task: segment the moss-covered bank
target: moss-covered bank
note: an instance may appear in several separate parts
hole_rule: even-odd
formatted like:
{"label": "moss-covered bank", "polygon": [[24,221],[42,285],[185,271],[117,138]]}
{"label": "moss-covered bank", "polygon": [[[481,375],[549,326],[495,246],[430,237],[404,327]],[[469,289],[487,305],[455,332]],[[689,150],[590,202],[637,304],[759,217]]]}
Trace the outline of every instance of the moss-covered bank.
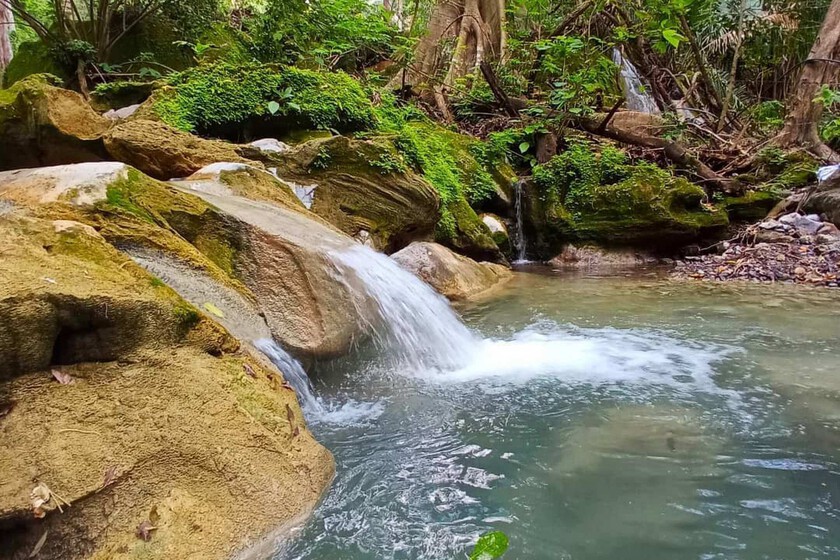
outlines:
{"label": "moss-covered bank", "polygon": [[624,152],[610,146],[601,146],[600,151],[586,141],[571,142],[568,149],[534,170],[534,186],[530,203],[530,215],[543,249],[552,252],[565,242],[592,242],[606,245],[672,248],[724,227],[729,222],[723,209],[704,202],[705,194],[701,188],[652,164],[631,162]]}

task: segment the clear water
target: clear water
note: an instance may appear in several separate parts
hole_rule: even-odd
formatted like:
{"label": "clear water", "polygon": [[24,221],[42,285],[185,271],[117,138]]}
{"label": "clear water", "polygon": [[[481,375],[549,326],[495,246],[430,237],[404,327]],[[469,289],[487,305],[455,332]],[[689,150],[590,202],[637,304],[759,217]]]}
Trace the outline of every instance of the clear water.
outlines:
{"label": "clear water", "polygon": [[655,278],[588,278],[519,274],[502,294],[459,311],[475,335],[459,366],[414,368],[388,358],[377,345],[360,349],[356,356],[311,371],[318,396],[338,407],[344,402],[352,411],[310,425],[320,440],[336,455],[337,479],[312,517],[277,552],[275,559],[464,559],[479,534],[495,528],[509,534],[512,543],[505,559],[804,559],[840,557],[840,372],[837,367],[840,302],[836,292],[669,283]]}

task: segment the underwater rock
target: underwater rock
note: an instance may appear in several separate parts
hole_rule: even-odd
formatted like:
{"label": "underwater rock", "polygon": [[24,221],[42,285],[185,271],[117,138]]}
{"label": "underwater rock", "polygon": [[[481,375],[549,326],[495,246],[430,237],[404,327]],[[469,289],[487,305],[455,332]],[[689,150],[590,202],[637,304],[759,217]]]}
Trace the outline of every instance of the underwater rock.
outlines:
{"label": "underwater rock", "polygon": [[558,267],[579,268],[618,267],[620,268],[644,266],[658,263],[658,259],[642,252],[626,249],[609,249],[593,246],[584,246],[578,247],[569,243],[560,254],[548,261],[550,265]]}

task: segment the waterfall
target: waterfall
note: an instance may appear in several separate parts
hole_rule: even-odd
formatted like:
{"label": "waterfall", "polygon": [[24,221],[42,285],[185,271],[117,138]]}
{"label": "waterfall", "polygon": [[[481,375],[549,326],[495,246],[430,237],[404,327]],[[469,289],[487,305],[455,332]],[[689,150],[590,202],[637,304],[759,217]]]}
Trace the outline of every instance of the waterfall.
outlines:
{"label": "waterfall", "polygon": [[325,409],[324,405],[316,395],[314,389],[308,376],[301,364],[272,339],[262,339],[254,342],[255,346],[267,356],[282,373],[285,379],[294,389],[298,397],[301,407],[306,411],[314,413],[323,413]]}
{"label": "waterfall", "polygon": [[626,106],[628,110],[654,114],[661,113],[654,99],[647,91],[636,68],[629,60],[625,58],[617,48],[614,48],[612,58],[614,63],[620,67],[620,74],[622,82],[622,87],[626,100]]}
{"label": "waterfall", "polygon": [[479,340],[463,325],[446,300],[424,282],[402,268],[391,258],[361,245],[356,245],[348,248],[331,251],[328,256],[338,267],[340,279],[352,287],[361,320],[366,321],[375,343],[396,367],[413,371],[423,371],[431,368],[452,369],[463,366],[469,360]]}
{"label": "waterfall", "polygon": [[[330,249],[325,255],[335,266],[336,280],[345,283],[353,294],[358,319],[366,324],[372,339],[390,370],[419,373],[434,370],[454,370],[464,367],[473,360],[481,342],[460,320],[446,300],[425,283],[402,268],[391,258],[362,245],[353,244],[346,247]],[[361,403],[350,401],[338,406],[317,396],[306,372],[300,363],[272,339],[255,341],[255,346],[267,356],[278,368],[297,393],[300,404],[310,421],[347,422],[378,415],[382,409],[381,403]]]}
{"label": "waterfall", "polygon": [[522,263],[527,262],[526,256],[527,246],[527,242],[524,227],[524,211],[522,198],[523,186],[522,181],[518,181],[514,184],[515,198],[515,204],[516,226],[514,238],[514,247],[516,251],[516,258],[515,263]]}

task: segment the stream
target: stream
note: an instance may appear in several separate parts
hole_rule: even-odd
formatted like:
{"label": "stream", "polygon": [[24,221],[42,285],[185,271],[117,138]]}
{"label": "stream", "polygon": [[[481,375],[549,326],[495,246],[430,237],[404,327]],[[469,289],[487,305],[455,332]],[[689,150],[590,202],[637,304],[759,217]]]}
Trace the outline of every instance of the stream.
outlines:
{"label": "stream", "polygon": [[[306,407],[312,431],[336,456],[337,477],[311,518],[281,545],[273,559],[465,559],[480,533],[501,529],[511,538],[506,559],[656,560],[661,559],[807,559],[840,557],[840,377],[837,366],[840,302],[832,292],[799,288],[669,282],[654,275],[629,277],[556,276],[539,269],[520,274],[491,299],[457,308],[467,330],[425,317],[411,328],[434,329],[434,336],[422,338],[443,344],[445,360],[423,359],[405,352],[395,361],[384,344],[370,344],[349,358],[317,366],[309,372],[320,404]],[[466,346],[454,360],[451,342]],[[397,296],[386,304],[402,306]]]}

